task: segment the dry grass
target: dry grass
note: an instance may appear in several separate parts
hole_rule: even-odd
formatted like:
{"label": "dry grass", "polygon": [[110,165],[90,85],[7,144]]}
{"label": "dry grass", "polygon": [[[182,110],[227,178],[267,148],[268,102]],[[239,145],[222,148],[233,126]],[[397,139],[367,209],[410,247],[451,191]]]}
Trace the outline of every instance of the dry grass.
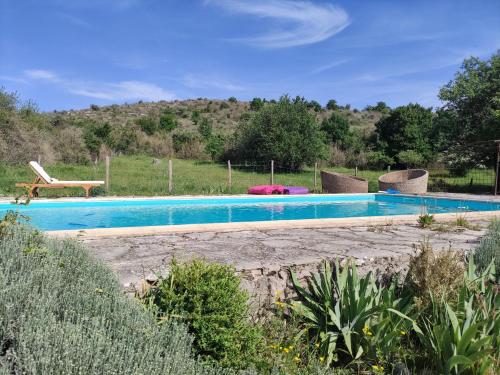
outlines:
{"label": "dry grass", "polygon": [[409,269],[406,280],[407,286],[413,290],[414,294],[418,296],[416,302],[421,305],[426,305],[430,302],[431,294],[435,300],[445,299],[453,301],[456,297],[457,291],[463,281],[463,276],[465,269],[463,260],[463,256],[460,252],[454,251],[451,248],[447,250],[435,251],[427,240],[423,240],[416,248],[416,254],[410,260]]}

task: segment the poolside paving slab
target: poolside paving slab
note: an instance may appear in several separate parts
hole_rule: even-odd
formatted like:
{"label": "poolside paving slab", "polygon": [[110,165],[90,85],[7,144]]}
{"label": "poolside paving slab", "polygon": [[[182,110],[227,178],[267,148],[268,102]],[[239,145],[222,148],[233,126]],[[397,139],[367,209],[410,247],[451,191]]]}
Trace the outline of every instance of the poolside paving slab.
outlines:
{"label": "poolside paving slab", "polygon": [[420,228],[415,224],[393,225],[299,229],[246,230],[227,232],[204,232],[139,236],[99,237],[84,237],[79,239],[100,259],[109,264],[126,288],[133,288],[138,285],[141,279],[154,279],[156,274],[167,274],[169,262],[175,257],[178,261],[188,261],[194,258],[202,258],[208,261],[233,265],[242,278],[244,287],[251,293],[252,299],[258,307],[271,303],[276,292],[281,292],[284,298],[293,294],[288,271],[293,270],[302,278],[319,269],[323,260],[338,260],[344,262],[348,259],[353,259],[362,272],[374,271],[381,276],[405,271],[410,256],[415,253],[415,247],[422,241],[428,241],[436,250],[449,249],[466,252],[476,247],[484,233],[489,221],[474,221],[480,230],[450,228],[447,232]]}

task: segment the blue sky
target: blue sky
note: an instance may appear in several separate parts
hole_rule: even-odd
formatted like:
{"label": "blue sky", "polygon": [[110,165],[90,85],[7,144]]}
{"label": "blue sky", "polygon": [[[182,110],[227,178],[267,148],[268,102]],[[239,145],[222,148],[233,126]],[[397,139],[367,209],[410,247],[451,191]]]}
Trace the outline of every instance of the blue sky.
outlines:
{"label": "blue sky", "polygon": [[487,58],[500,47],[500,1],[459,1],[353,0],[349,1],[245,0],[0,0],[0,85],[9,91],[17,91],[22,99],[33,99],[42,110],[78,108],[116,103],[194,98],[201,97],[250,99],[254,97],[278,98],[281,94],[300,95],[323,104],[330,98],[359,108],[382,100],[393,106],[416,102],[429,106],[438,106],[437,92],[439,88],[451,79],[464,59],[472,55]]}

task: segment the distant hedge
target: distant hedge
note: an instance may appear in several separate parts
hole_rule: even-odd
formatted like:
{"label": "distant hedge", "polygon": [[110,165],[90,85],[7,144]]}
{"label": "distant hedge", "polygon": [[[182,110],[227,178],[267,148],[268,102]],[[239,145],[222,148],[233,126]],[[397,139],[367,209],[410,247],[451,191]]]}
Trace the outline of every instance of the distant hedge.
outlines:
{"label": "distant hedge", "polygon": [[193,358],[191,349],[192,339],[184,326],[176,323],[158,324],[154,316],[136,301],[125,296],[118,282],[109,269],[89,256],[85,250],[75,241],[50,239],[26,226],[15,224],[12,215],[10,221],[0,221],[0,374],[215,374],[227,372],[206,367]]}

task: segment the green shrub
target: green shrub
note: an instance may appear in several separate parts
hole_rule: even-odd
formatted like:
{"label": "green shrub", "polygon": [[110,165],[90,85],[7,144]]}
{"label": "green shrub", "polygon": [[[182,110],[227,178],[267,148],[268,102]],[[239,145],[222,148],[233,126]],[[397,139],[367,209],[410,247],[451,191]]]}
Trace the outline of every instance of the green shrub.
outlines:
{"label": "green shrub", "polygon": [[124,295],[120,284],[109,269],[88,255],[87,251],[76,241],[52,239],[23,225],[4,224],[0,239],[0,373],[19,374],[210,374],[218,372],[205,367],[194,359],[191,353],[191,338],[184,325],[173,322],[158,325],[154,316],[136,301]]}
{"label": "green shrub", "polygon": [[236,97],[232,96],[228,98],[228,101],[232,103],[237,103],[237,101],[238,101]]}
{"label": "green shrub", "polygon": [[399,152],[396,156],[398,162],[404,165],[409,168],[420,167],[424,164],[424,157],[420,154],[417,152],[413,150],[406,150]]}
{"label": "green shrub", "polygon": [[388,165],[393,165],[394,163],[394,159],[393,159],[382,152],[378,151],[373,151],[366,153],[366,157],[367,163],[368,168],[378,170],[385,168]]}
{"label": "green shrub", "polygon": [[168,133],[175,129],[179,126],[179,123],[176,118],[174,114],[169,111],[164,111],[161,115],[159,121],[159,129],[163,131]]}
{"label": "green shrub", "polygon": [[494,221],[490,226],[486,234],[482,239],[480,244],[474,253],[474,260],[480,270],[485,270],[493,260],[494,262],[494,266],[495,274],[497,281],[500,281],[500,221]]}
{"label": "green shrub", "polygon": [[153,135],[158,129],[158,124],[156,120],[151,117],[142,117],[144,118],[139,118],[136,122],[144,133],[148,135]]}
{"label": "green shrub", "polygon": [[426,213],[420,215],[417,221],[420,228],[427,228],[434,224],[435,222],[435,220],[434,215]]}
{"label": "green shrub", "polygon": [[458,252],[451,250],[434,251],[428,241],[424,240],[418,246],[416,255],[411,257],[408,271],[405,283],[406,287],[411,290],[411,294],[415,297],[415,301],[419,307],[426,308],[430,302],[431,294],[435,298],[439,300],[451,301],[456,299],[459,289],[463,282],[463,274],[465,270],[461,256]]}
{"label": "green shrub", "polygon": [[250,110],[255,111],[257,111],[261,109],[264,105],[264,101],[260,98],[255,97],[257,98],[253,98],[250,103]]}
{"label": "green shrub", "polygon": [[194,335],[194,347],[197,353],[210,362],[214,361],[225,367],[246,368],[258,362],[257,354],[262,338],[260,330],[249,322],[248,305],[248,295],[240,289],[240,281],[232,267],[218,264],[208,264],[200,260],[195,260],[183,265],[173,261],[167,278],[161,279],[156,287],[150,290],[145,298],[148,304],[155,307],[160,319],[169,321],[173,318],[179,318],[187,324],[190,332]]}
{"label": "green shrub", "polygon": [[208,139],[212,134],[213,127],[212,120],[209,119],[205,117],[203,117],[198,123],[198,131],[200,134],[204,139]]}
{"label": "green shrub", "polygon": [[330,110],[334,111],[339,110],[339,107],[336,100],[332,99],[331,99],[327,102],[326,107],[329,111]]}
{"label": "green shrub", "polygon": [[[493,271],[491,266],[481,273],[477,273],[473,260],[471,259],[467,271],[461,278],[462,283],[458,291],[458,299],[451,303],[444,297],[434,296],[431,292],[431,300],[429,312],[422,315],[418,322],[421,328],[415,330],[425,351],[425,357],[435,370],[443,374],[495,374],[500,370],[500,290],[491,281]],[[443,280],[444,285],[447,280]]]}
{"label": "green shrub", "polygon": [[394,283],[389,288],[382,288],[376,281],[372,273],[362,277],[358,275],[355,265],[348,265],[341,270],[337,262],[333,273],[329,263],[325,262],[323,273],[312,275],[307,289],[302,287],[292,272],[292,280],[301,302],[290,305],[292,311],[302,317],[306,331],[312,343],[318,343],[319,353],[325,360],[326,366],[333,363],[344,364],[364,360],[365,365],[382,366],[381,361],[395,364],[395,359],[404,337],[400,332],[409,332],[413,320],[400,316],[404,314],[411,314],[409,301],[396,298]]}
{"label": "green shrub", "polygon": [[225,141],[224,137],[221,135],[211,135],[207,140],[205,146],[205,152],[210,156],[212,160],[215,160],[219,158],[223,155],[224,151],[224,147]]}

